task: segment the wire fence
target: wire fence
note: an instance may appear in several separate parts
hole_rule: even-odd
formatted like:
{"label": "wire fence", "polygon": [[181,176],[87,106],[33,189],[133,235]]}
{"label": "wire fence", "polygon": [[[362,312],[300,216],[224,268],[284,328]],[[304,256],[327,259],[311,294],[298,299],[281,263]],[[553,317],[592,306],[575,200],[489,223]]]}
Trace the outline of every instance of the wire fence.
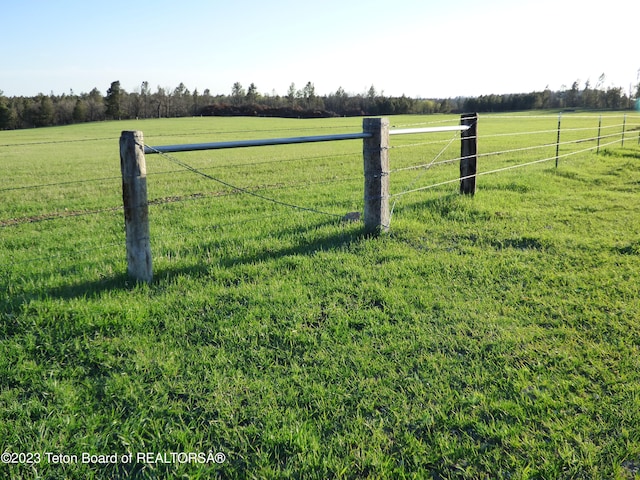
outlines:
{"label": "wire fence", "polygon": [[[159,157],[160,161],[152,163],[147,177],[164,179],[162,187],[167,189],[148,201],[149,206],[162,215],[162,209],[177,205],[190,205],[203,201],[219,201],[222,197],[250,198],[254,200],[236,220],[227,220],[207,226],[174,228],[171,218],[156,227],[159,239],[169,240],[189,234],[204,234],[224,228],[263,222],[267,218],[286,217],[292,209],[302,214],[320,215],[336,221],[343,219],[346,208],[357,208],[361,203],[361,149],[353,144],[343,151],[318,152],[314,149],[288,157],[280,150],[258,155],[253,159],[224,162],[225,156],[195,156],[191,162],[163,152]],[[56,262],[80,257],[103,251],[115,251],[119,258],[124,248],[124,233],[121,225],[123,209],[121,203],[120,176],[112,175],[24,185],[0,186],[3,203],[14,206],[1,209],[0,236],[10,240],[17,228],[33,228],[36,224],[79,221],[87,217],[98,217],[109,225],[112,233],[99,242],[79,242],[60,251],[32,248],[33,242],[5,242],[5,250],[0,258],[6,272],[20,265]],[[522,116],[484,115],[479,119],[488,130],[479,134],[480,152],[477,156],[482,169],[472,176],[480,177],[589,154],[615,145],[635,148],[640,145],[640,116],[567,115],[562,117],[561,141],[554,139],[559,129],[551,127],[559,118],[551,115]],[[406,175],[395,182],[398,190],[392,192],[392,217],[398,200],[412,194],[458,183],[465,178],[454,173],[448,178],[428,175],[435,167],[454,165],[463,160],[454,147],[461,134],[442,134],[436,139],[430,138],[405,140],[400,138],[391,145],[392,175]],[[69,187],[83,187],[93,183],[109,192],[105,199],[93,199],[100,208],[62,208],[65,203],[75,204],[67,195]],[[116,141],[108,137],[97,137],[89,139],[0,144],[0,149],[59,144]],[[330,190],[332,185],[340,183],[353,186],[349,193],[337,198],[323,195],[321,203],[307,195],[309,191]],[[401,128],[452,124],[460,121],[458,117],[394,125]],[[247,184],[246,170],[271,169],[260,184]],[[219,135],[264,134],[285,131],[285,129],[218,131]],[[27,209],[20,211],[20,194],[30,191],[44,191],[42,204],[36,197],[25,202]],[[176,193],[169,185],[182,177],[198,191]],[[518,121],[531,119],[549,126],[528,131],[518,131]],[[256,202],[270,204],[277,209],[256,215]],[[300,169],[300,179],[283,178],[282,172],[289,172],[293,169]],[[79,195],[79,201],[96,195],[94,189]],[[203,136],[205,131],[174,135],[185,137]],[[505,126],[504,120],[514,120],[507,125],[515,131],[494,131]],[[314,127],[307,130],[345,128],[341,126]],[[204,188],[205,183],[218,185],[218,189]],[[277,195],[287,190],[292,191],[293,195]],[[304,198],[310,201],[296,201],[289,198]],[[178,168],[166,168],[167,163]],[[48,209],[58,204],[60,209]],[[325,161],[319,168],[318,161]]]}

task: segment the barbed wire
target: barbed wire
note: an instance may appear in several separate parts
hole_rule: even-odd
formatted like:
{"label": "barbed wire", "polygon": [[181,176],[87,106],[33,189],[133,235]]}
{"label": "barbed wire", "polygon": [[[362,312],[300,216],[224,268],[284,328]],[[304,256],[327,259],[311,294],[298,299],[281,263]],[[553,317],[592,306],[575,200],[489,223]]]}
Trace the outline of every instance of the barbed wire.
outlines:
{"label": "barbed wire", "polygon": [[160,152],[149,146],[143,144],[142,148],[147,148],[152,150],[171,161],[195,174],[216,182],[234,190],[260,199],[272,203],[303,211],[320,214],[328,216],[342,218],[343,215],[322,211],[318,209],[296,205],[291,203],[285,202],[253,192],[245,188],[239,187],[228,182],[219,179],[201,171],[189,165],[173,156],[166,153]]}
{"label": "barbed wire", "polygon": [[[559,114],[537,115],[505,115],[498,113],[492,114],[481,114],[480,118],[484,120],[487,119],[491,120],[510,119],[557,119]],[[640,119],[640,115],[626,114],[619,114],[611,115],[607,114],[599,115],[575,115],[570,112],[563,112],[562,118],[595,119],[620,118],[636,118]]]}
{"label": "barbed wire", "polygon": [[101,138],[82,139],[66,140],[56,140],[37,142],[28,142],[8,144],[0,144],[0,147],[29,146],[40,145],[63,144],[76,143],[96,141],[105,141],[107,140],[114,141],[118,139],[117,137],[103,137]]}
{"label": "barbed wire", "polygon": [[[420,174],[409,186],[410,189],[426,172],[442,155],[449,147],[453,142],[456,139],[461,135],[461,132],[456,132],[449,141],[433,159],[424,169],[425,171]],[[395,199],[390,210],[389,219],[388,225],[383,225],[386,229],[390,228],[391,221],[393,217],[393,215],[397,202]]]}
{"label": "barbed wire", "polygon": [[8,191],[32,189],[57,186],[88,183],[94,182],[98,182],[121,179],[121,175],[116,177],[106,177],[89,179],[85,179],[69,181],[55,183],[39,184],[22,186],[14,187],[0,188],[0,192]]}
{"label": "barbed wire", "polygon": [[[336,126],[298,127],[289,127],[265,129],[222,130],[217,131],[203,130],[194,132],[175,134],[161,134],[149,135],[150,138],[177,137],[186,137],[208,135],[233,135],[243,133],[261,133],[285,131],[306,131],[315,130],[338,129],[344,128],[344,125],[334,125]],[[63,140],[55,140],[35,142],[28,142],[0,144],[0,147],[31,146],[44,145],[77,143],[97,141],[116,141],[120,138],[113,136],[111,137],[100,137],[79,139]]]}
{"label": "barbed wire", "polygon": [[[264,165],[284,163],[304,162],[310,160],[317,160],[325,158],[330,159],[341,157],[360,157],[361,153],[346,153],[344,154],[331,154],[303,157],[288,158],[288,159],[277,158],[274,160],[268,160],[256,162],[249,162],[233,164],[219,165],[210,166],[210,167],[200,168],[197,170],[204,172],[216,169],[227,169],[240,168],[250,166]],[[160,172],[147,172],[147,175],[158,175],[184,172],[184,167],[183,169]]]}
{"label": "barbed wire", "polygon": [[[418,192],[461,181],[466,179],[493,174],[537,164],[588,152],[596,149],[599,147],[595,146],[581,150],[550,157],[520,164],[505,167],[484,172],[480,172],[476,174],[445,181],[419,188],[405,191],[390,195],[391,198],[406,195],[406,194]],[[599,146],[601,148],[620,142],[618,140]]]}
{"label": "barbed wire", "polygon": [[[313,182],[298,182],[282,184],[269,184],[256,186],[252,187],[254,191],[269,191],[285,189],[297,189],[306,188],[312,186],[331,184],[354,181],[362,181],[362,176],[350,176],[346,177],[336,178]],[[186,202],[191,201],[197,201],[213,197],[221,197],[246,193],[235,190],[227,191],[201,192],[183,196],[173,196],[156,199],[149,201],[147,205],[156,207],[161,205]]]}
{"label": "barbed wire", "polygon": [[[448,142],[448,139],[443,139],[439,140],[424,142],[420,142],[408,144],[398,145],[393,145],[389,148],[393,150],[397,149],[412,148],[433,145],[437,145]],[[470,138],[475,138],[473,137],[467,137]]]}
{"label": "barbed wire", "polygon": [[[111,211],[123,210],[123,206],[87,212],[52,212],[48,214],[39,216],[41,218],[29,217],[0,221],[0,226],[16,225],[22,223],[34,223],[52,219],[95,214]],[[148,201],[147,206],[156,206],[214,197],[246,193],[237,191],[229,192],[215,191],[217,192],[204,192],[178,197],[169,197],[159,198]],[[279,212],[252,218],[230,222],[218,223],[207,228],[199,229],[195,233],[215,230],[227,227],[260,222],[267,218],[278,217],[288,215],[288,212]],[[262,186],[258,188],[269,190],[283,188],[304,188],[308,186],[357,180],[362,178],[350,176],[337,179],[333,179],[316,182],[298,182],[291,184]],[[7,262],[10,266],[57,259],[70,256],[69,254],[56,254],[54,255],[34,257],[24,260]],[[115,247],[120,247],[125,243],[121,242],[112,243],[96,247],[76,249],[72,250],[74,255]],[[191,227],[188,231],[182,231],[169,234],[151,235],[159,239],[171,238],[188,233],[193,235],[194,231]]]}
{"label": "barbed wire", "polygon": [[603,139],[613,137],[620,137],[622,133],[614,133],[616,134],[604,135],[598,136],[565,141],[561,142],[554,142],[541,145],[531,146],[493,152],[478,154],[477,157],[483,157],[499,155],[510,153],[513,153],[531,150],[535,149],[548,148],[559,146],[582,143],[591,141],[595,141],[599,139]]}
{"label": "barbed wire", "polygon": [[[259,194],[247,188],[242,188],[204,173],[207,170],[219,168],[239,168],[256,165],[289,162],[299,162],[312,159],[356,156],[360,154],[351,153],[335,155],[323,155],[300,158],[284,159],[229,165],[219,165],[203,169],[197,169],[165,153],[161,153],[161,156],[182,167],[182,170],[148,173],[148,175],[155,175],[175,173],[186,170],[219,183],[236,192],[249,195],[276,204],[299,210],[317,213],[334,217],[343,217],[341,215],[285,202]],[[93,210],[51,212],[38,215],[0,220],[0,227],[39,222],[57,219],[93,215],[109,212],[122,211],[124,207],[119,206]],[[478,154],[477,157],[486,157],[598,140],[620,136],[624,133],[629,133],[636,130],[628,130],[624,132],[566,141]],[[457,137],[458,132],[431,162],[420,165],[394,169],[390,173],[422,169],[426,171],[434,166],[453,163],[463,159],[464,157],[438,161],[438,159]],[[10,191],[120,179],[120,177],[104,177],[92,179],[86,179],[54,183],[3,188],[0,191]],[[343,177],[345,178],[325,180],[318,182],[305,182],[259,186],[259,190],[271,190],[281,188],[302,188],[313,185],[355,180],[357,177]],[[152,200],[147,203],[153,205],[191,200],[212,196],[220,196],[222,192],[206,192],[182,197],[165,197]],[[475,175],[479,176],[543,162],[592,150],[599,147],[593,147],[587,149],[522,164]],[[483,135],[482,138],[528,135],[540,133],[556,133],[556,129],[534,132],[518,132],[501,134]],[[393,196],[399,196],[412,192],[454,182],[461,179],[453,180],[416,190],[410,188],[424,175],[424,171],[411,184],[408,189]],[[28,145],[39,144],[83,142],[114,139],[110,137],[64,141],[28,143]],[[445,140],[392,147],[401,148],[444,143]],[[560,131],[593,131],[597,127],[565,128]],[[441,120],[434,122],[424,122],[406,125],[423,125],[457,121],[457,119]],[[554,115],[546,116],[513,116],[508,118],[558,118]],[[619,128],[626,124],[600,126],[601,129]],[[601,118],[598,116],[573,116],[569,118]],[[621,140],[617,140],[598,146],[602,148],[614,144]],[[263,131],[291,130],[282,128]],[[627,122],[626,127],[636,126]],[[604,118],[614,118],[612,115]],[[507,118],[505,115],[498,118]],[[316,129],[310,126],[309,130]],[[240,133],[246,131],[234,131]]]}
{"label": "barbed wire", "polygon": [[[503,137],[518,136],[526,136],[542,134],[553,133],[557,133],[559,128],[554,128],[552,129],[523,132],[514,132],[491,134],[484,134],[480,137],[484,139],[489,138]],[[596,130],[599,128],[603,129],[620,128],[626,124],[616,124],[614,125],[603,125],[600,127],[596,126],[590,127],[562,128],[560,129],[561,133],[563,132],[576,131],[588,131]]]}
{"label": "barbed wire", "polygon": [[[0,228],[25,224],[30,224],[59,219],[95,215],[107,212],[124,211],[123,205],[94,210],[72,211],[65,210],[61,211],[49,212],[31,216],[9,218],[4,220],[0,219]],[[241,192],[236,189],[231,192],[218,191],[202,192],[179,196],[174,196],[160,197],[149,200],[146,205],[153,206],[199,200],[212,197],[218,197],[247,192]],[[265,190],[269,191],[273,190],[291,188],[305,188],[311,186],[361,180],[361,176],[347,176],[312,182],[307,181],[282,184],[273,184],[261,185],[253,187],[256,190]]]}
{"label": "barbed wire", "polygon": [[[251,162],[229,165],[219,165],[198,169],[202,171],[221,168],[237,168],[274,163],[291,162],[299,162],[324,158],[346,157],[359,155],[351,153],[344,154],[309,156],[309,157],[286,159],[279,159],[260,162]],[[116,180],[121,177],[103,177],[60,182],[0,188],[0,192],[33,189],[76,184]],[[115,136],[99,138],[44,142],[34,142],[19,144],[8,144],[0,146],[38,145],[62,143],[69,143],[110,140],[116,140]],[[489,138],[556,133],[557,129],[481,135],[483,139]],[[247,130],[205,132],[209,134],[228,134],[285,131],[291,131],[290,127],[281,129]],[[392,149],[401,149],[440,144],[448,141],[445,139],[441,140],[391,146]],[[458,122],[456,118],[450,119],[441,119],[437,121],[403,124],[396,126],[409,126],[430,125],[448,122]],[[562,128],[561,132],[594,130],[599,127]],[[171,170],[160,172],[147,172],[148,176],[178,173],[182,170]],[[330,127],[318,127],[298,128],[295,130],[310,130],[344,128],[340,126],[332,126]],[[504,118],[521,119],[525,117],[515,116],[482,116],[482,118]],[[621,128],[626,124],[617,124],[613,125],[603,125],[598,128],[603,129]],[[501,152],[508,153],[525,150],[529,148],[543,148],[556,143],[535,147],[528,147],[521,150],[517,149]],[[556,115],[526,116],[528,118],[542,118],[557,119]],[[190,134],[159,135],[160,137],[171,136],[192,136],[201,135],[201,133],[188,133]],[[425,165],[404,168],[393,171],[409,170],[425,168]],[[598,116],[578,116],[572,115],[567,118],[601,118]],[[429,165],[447,164],[456,160],[442,162],[430,163]],[[627,127],[640,126],[640,124],[632,124],[626,123]],[[618,118],[621,116],[606,116],[602,118]],[[634,130],[627,130],[627,133]]]}
{"label": "barbed wire", "polygon": [[[476,155],[477,158],[501,155],[506,154],[533,150],[537,149],[550,148],[558,146],[566,146],[566,145],[583,143],[600,139],[604,139],[612,137],[620,137],[622,133],[613,133],[615,134],[604,135],[560,142],[555,142],[539,145],[530,146],[492,152],[480,153]],[[457,157],[452,159],[436,162],[432,162],[428,164],[424,164],[398,168],[390,171],[392,173],[415,170],[453,163],[472,157]],[[604,146],[612,144],[618,141],[604,145]]]}
{"label": "barbed wire", "polygon": [[41,222],[63,218],[78,217],[101,214],[102,213],[120,211],[124,210],[124,206],[117,206],[115,207],[108,207],[103,209],[84,211],[62,211],[50,212],[33,216],[12,218],[0,220],[0,228],[4,228],[22,224],[40,223]]}
{"label": "barbed wire", "polygon": [[[152,136],[154,137],[173,137],[190,136],[213,135],[224,135],[246,133],[257,133],[278,132],[285,131],[289,132],[294,131],[309,131],[335,129],[343,129],[345,125],[328,125],[326,126],[302,127],[288,127],[264,129],[254,129],[232,130],[219,130],[215,131],[207,130],[203,130],[196,132],[169,134],[158,134]],[[298,119],[290,119],[294,121]],[[255,117],[258,118],[265,118],[263,117]]]}
{"label": "barbed wire", "polygon": [[421,126],[428,125],[432,125],[444,123],[459,123],[460,120],[459,117],[454,117],[450,119],[441,119],[433,121],[416,123],[402,124],[393,125],[392,128],[405,127]]}
{"label": "barbed wire", "polygon": [[[328,158],[360,156],[360,153],[344,153],[346,154],[323,155],[304,157],[300,157],[288,159],[279,159],[260,162],[254,162],[226,165],[217,165],[210,167],[199,169],[205,171],[222,168],[239,168],[249,166],[264,165],[276,163],[295,162],[302,162],[310,160],[316,160],[324,158]],[[28,185],[0,188],[0,192],[34,189],[59,186],[116,180],[121,180],[122,176],[115,176],[111,177],[106,177],[76,180],[52,183]],[[147,176],[162,175],[184,172],[184,168],[180,170],[173,170],[157,172],[147,172]]]}

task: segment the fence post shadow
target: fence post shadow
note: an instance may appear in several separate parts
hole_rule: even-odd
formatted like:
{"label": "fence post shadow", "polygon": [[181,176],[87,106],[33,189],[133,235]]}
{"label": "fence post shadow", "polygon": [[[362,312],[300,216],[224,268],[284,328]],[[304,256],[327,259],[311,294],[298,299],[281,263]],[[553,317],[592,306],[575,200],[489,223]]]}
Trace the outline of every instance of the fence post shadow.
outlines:
{"label": "fence post shadow", "polygon": [[[364,224],[360,223],[357,227],[348,227],[334,233],[318,237],[310,241],[306,241],[303,236],[293,245],[283,247],[279,249],[262,249],[251,253],[232,256],[221,256],[212,263],[225,268],[230,268],[239,265],[259,263],[295,255],[308,256],[323,251],[333,251],[355,243],[368,240],[370,236]],[[174,276],[185,274],[196,275],[207,275],[210,269],[211,263],[195,263],[185,266],[168,267],[158,266],[154,275],[155,278],[165,280]],[[209,250],[214,251],[221,250],[226,240],[218,241],[212,240],[207,243],[198,245],[198,250]],[[292,233],[301,234],[305,231],[299,228],[283,229],[279,232],[284,236]],[[321,226],[335,224],[335,220],[310,225],[306,230],[314,230]],[[187,256],[191,253],[195,256],[196,252],[187,252]]]}
{"label": "fence post shadow", "polygon": [[[160,261],[154,272],[154,278],[148,282],[140,282],[130,276],[128,272],[117,273],[95,280],[68,284],[50,289],[44,292],[39,291],[27,294],[26,298],[37,299],[46,297],[67,300],[78,298],[94,298],[105,292],[130,291],[140,288],[149,288],[153,290],[155,286],[165,282],[174,277],[187,274],[195,277],[208,276],[211,268],[211,263],[194,261],[187,265],[165,265]],[[356,226],[347,226],[331,234],[319,236],[311,241],[305,241],[304,236],[294,245],[275,250],[262,249],[247,255],[229,256],[223,256],[214,261],[214,265],[230,268],[239,265],[263,262],[292,255],[299,255],[308,256],[320,251],[332,251],[354,243],[367,240],[368,236],[364,224],[360,223]],[[196,257],[196,250],[206,249],[219,250],[221,242],[211,241],[199,245],[191,251],[186,251],[187,255]],[[335,224],[342,221],[331,220],[307,226],[306,230],[311,231],[327,225]],[[298,227],[280,230],[282,236],[292,234],[304,234],[305,229]],[[21,298],[20,303],[25,301]]]}

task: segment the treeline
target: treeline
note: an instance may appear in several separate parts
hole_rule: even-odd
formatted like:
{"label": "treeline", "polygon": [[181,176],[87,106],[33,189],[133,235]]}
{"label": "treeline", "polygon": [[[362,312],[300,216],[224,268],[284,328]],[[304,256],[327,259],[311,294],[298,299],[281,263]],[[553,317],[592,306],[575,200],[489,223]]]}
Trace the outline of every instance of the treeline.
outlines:
{"label": "treeline", "polygon": [[614,110],[633,109],[640,96],[640,84],[636,85],[636,91],[627,93],[620,87],[613,87],[603,88],[605,77],[603,73],[594,88],[588,80],[582,87],[580,81],[576,80],[569,89],[563,88],[559,91],[552,91],[548,88],[543,91],[522,94],[488,95],[472,98],[467,98],[464,102],[464,110],[478,112],[501,112],[546,109],[572,109],[576,108],[601,110],[606,109]]}
{"label": "treeline", "polygon": [[408,114],[457,113],[464,111],[495,112],[556,108],[615,109],[633,108],[635,99],[640,98],[640,84],[634,98],[624,92],[622,88],[600,88],[604,82],[604,74],[594,89],[588,81],[582,88],[576,80],[571,88],[558,91],[546,90],[524,94],[488,95],[473,98],[419,99],[386,96],[372,85],[368,91],[360,94],[349,94],[342,88],[329,95],[317,95],[312,81],[299,90],[293,82],[284,97],[274,93],[261,93],[253,82],[246,89],[237,81],[228,95],[212,95],[209,89],[191,91],[182,83],[174,89],[158,87],[152,92],[148,82],[144,82],[132,92],[125,91],[118,81],[113,81],[104,96],[96,87],[88,93],[54,95],[40,94],[34,97],[5,97],[0,90],[0,129],[19,129],[118,119],[136,119],[215,115],[244,115],[304,118],[317,117]]}
{"label": "treeline", "polygon": [[212,95],[209,89],[200,92],[196,89],[191,91],[182,83],[173,90],[159,87],[153,92],[146,81],[132,92],[125,91],[118,81],[113,81],[104,96],[96,87],[90,93],[54,95],[40,94],[34,97],[5,97],[0,90],[0,129],[17,129],[119,119],[169,118],[206,115],[251,115],[297,117],[317,117],[420,113],[425,114],[452,111],[452,100],[436,100],[414,99],[407,97],[388,97],[371,87],[368,92],[361,94],[349,94],[340,88],[333,94],[321,96],[316,94],[314,85],[309,81],[303,89],[297,89],[292,82],[286,95],[260,93],[253,82],[246,90],[240,83],[234,84],[229,95]]}

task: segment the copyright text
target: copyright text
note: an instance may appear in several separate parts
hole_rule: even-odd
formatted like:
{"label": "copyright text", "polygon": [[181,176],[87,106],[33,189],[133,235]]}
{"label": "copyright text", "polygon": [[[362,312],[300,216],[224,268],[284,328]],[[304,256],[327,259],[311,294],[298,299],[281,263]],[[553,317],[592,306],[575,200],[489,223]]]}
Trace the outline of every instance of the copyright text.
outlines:
{"label": "copyright text", "polygon": [[53,452],[23,452],[19,453],[11,452],[5,452],[0,455],[0,463],[9,464],[22,464],[31,465],[44,463],[53,464],[94,464],[98,465],[129,464],[133,463],[142,464],[224,464],[227,456],[221,452],[208,452],[165,452],[161,453],[153,452],[148,452],[101,454],[94,454],[86,452],[79,454],[68,454]]}

